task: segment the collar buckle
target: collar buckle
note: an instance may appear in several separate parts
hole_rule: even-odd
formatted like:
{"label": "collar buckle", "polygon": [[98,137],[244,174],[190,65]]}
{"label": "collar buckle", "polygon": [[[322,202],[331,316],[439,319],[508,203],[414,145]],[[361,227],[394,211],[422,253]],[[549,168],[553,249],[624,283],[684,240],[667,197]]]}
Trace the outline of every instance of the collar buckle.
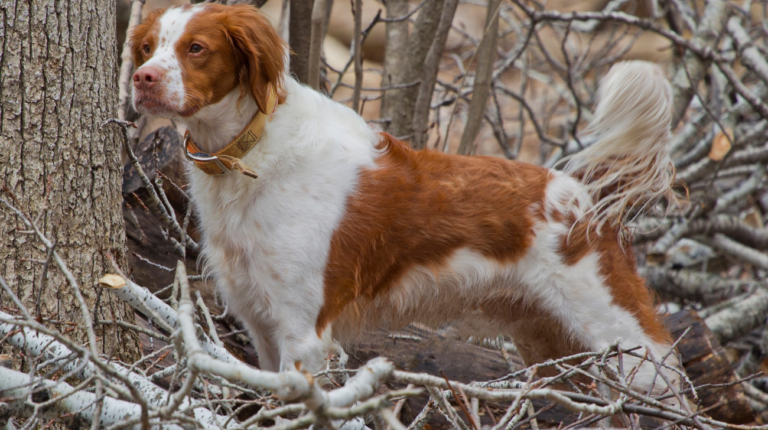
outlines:
{"label": "collar buckle", "polygon": [[190,138],[188,132],[184,137],[183,145],[185,149],[185,157],[189,160],[195,162],[207,163],[212,162],[216,164],[222,172],[224,174],[230,174],[231,170],[221,161],[217,155],[212,155],[208,153],[198,152],[193,153],[189,151],[188,142]]}

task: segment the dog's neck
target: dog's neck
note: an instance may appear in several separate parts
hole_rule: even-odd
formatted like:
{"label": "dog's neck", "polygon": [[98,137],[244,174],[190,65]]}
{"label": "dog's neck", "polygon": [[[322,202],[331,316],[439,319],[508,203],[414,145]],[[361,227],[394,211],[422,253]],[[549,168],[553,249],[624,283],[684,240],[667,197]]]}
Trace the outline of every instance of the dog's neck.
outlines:
{"label": "dog's neck", "polygon": [[203,151],[211,153],[218,151],[228,144],[247,126],[258,110],[257,106],[253,98],[248,95],[238,102],[240,95],[240,89],[236,88],[217,103],[206,106],[190,117],[186,118],[180,118],[179,122],[186,126],[196,145]]}

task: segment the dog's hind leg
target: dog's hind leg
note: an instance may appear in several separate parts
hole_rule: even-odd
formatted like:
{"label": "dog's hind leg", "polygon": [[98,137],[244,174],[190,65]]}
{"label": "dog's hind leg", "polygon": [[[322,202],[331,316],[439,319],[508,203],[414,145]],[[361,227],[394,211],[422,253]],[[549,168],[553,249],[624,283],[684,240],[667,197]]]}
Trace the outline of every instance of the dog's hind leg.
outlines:
{"label": "dog's hind leg", "polygon": [[[528,318],[517,321],[511,327],[510,334],[520,355],[528,366],[588,351],[589,349],[580,343],[572,339],[559,321],[549,316],[539,316],[541,317]],[[551,377],[560,373],[555,367],[543,367],[538,370],[539,376]],[[569,364],[579,364],[575,361]]]}
{"label": "dog's hind leg", "polygon": [[[528,307],[536,310],[530,317],[520,318],[511,325],[511,332],[526,362],[531,363],[559,358],[583,351],[602,351],[617,343],[624,349],[640,347],[635,353],[641,357],[648,351],[648,356],[660,360],[668,354],[671,342],[665,329],[658,319],[652,298],[643,280],[637,273],[631,251],[622,249],[616,235],[609,231],[599,236],[594,235],[587,241],[582,231],[574,230],[569,238],[567,226],[557,223],[545,223],[537,227],[535,243],[527,255],[510,270],[510,277],[516,281],[519,299]],[[676,388],[680,379],[674,370],[663,369],[664,378],[658,377],[655,364],[624,353],[623,369],[629,385],[645,395],[652,389],[653,394],[660,394],[667,389],[665,378]],[[669,355],[666,363],[672,365],[677,360]],[[618,364],[615,358],[611,364]]]}

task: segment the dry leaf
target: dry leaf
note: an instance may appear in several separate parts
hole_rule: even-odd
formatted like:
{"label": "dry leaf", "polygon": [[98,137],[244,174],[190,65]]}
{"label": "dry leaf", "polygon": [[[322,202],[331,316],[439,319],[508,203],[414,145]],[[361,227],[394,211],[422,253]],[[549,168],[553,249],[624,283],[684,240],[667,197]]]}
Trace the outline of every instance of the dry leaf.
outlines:
{"label": "dry leaf", "polygon": [[741,217],[744,222],[748,225],[752,227],[760,229],[765,226],[762,219],[759,209],[754,205],[752,205],[742,213]]}
{"label": "dry leaf", "polygon": [[1,355],[0,356],[0,367],[8,368],[12,368],[13,362],[13,358],[11,355],[7,354],[3,354]]}
{"label": "dry leaf", "polygon": [[119,289],[125,287],[126,283],[123,277],[116,275],[112,274],[108,274],[99,279],[99,283],[101,286],[115,289]]}
{"label": "dry leaf", "polygon": [[710,152],[708,156],[711,160],[716,161],[722,160],[725,156],[731,149],[731,143],[733,132],[731,128],[726,128],[725,131],[727,135],[721,131],[717,133],[712,142]]}

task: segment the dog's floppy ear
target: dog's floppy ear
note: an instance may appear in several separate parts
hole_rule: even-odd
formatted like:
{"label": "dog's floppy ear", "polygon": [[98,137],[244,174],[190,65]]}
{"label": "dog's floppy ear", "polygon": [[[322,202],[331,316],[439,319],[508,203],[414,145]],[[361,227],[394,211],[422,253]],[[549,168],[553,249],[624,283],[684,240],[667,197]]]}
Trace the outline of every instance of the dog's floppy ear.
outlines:
{"label": "dog's floppy ear", "polygon": [[146,61],[142,52],[142,43],[145,39],[159,17],[162,16],[166,9],[158,9],[149,13],[146,19],[142,22],[134,27],[129,36],[131,47],[131,54],[135,69],[139,67]]}
{"label": "dog's floppy ear", "polygon": [[241,97],[250,94],[254,99],[260,111],[269,114],[273,106],[267,106],[270,84],[279,95],[284,93],[283,71],[284,67],[284,56],[287,46],[263,15],[255,7],[248,5],[234,5],[228,7],[226,23],[227,33],[230,39],[237,64],[237,72],[241,90]]}

